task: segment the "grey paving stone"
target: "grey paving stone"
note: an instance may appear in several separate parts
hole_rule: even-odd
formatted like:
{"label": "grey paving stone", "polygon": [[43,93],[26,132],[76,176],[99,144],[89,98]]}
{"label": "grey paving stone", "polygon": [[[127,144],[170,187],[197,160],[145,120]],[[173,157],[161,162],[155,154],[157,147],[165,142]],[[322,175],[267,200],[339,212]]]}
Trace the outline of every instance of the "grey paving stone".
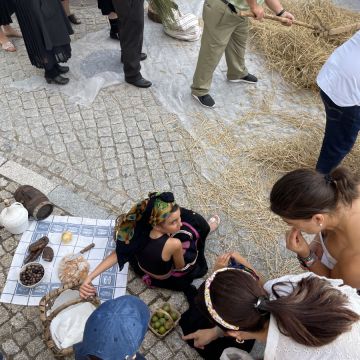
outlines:
{"label": "grey paving stone", "polygon": [[17,345],[12,339],[9,339],[7,340],[1,344],[2,347],[6,355],[13,355],[19,352],[20,348]]}
{"label": "grey paving stone", "polygon": [[10,160],[0,166],[0,174],[6,177],[19,184],[24,185],[24,184],[31,185],[39,189],[45,194],[47,194],[55,188],[53,183],[42,176],[37,174],[34,172]]}
{"label": "grey paving stone", "polygon": [[45,346],[40,336],[37,336],[37,337],[27,344],[26,348],[28,352],[32,359],[36,358],[35,357],[39,352],[44,350]]}
{"label": "grey paving stone", "polygon": [[14,360],[28,360],[30,359],[28,355],[23,351],[24,352],[22,352],[18,354],[14,357]]}
{"label": "grey paving stone", "polygon": [[105,211],[99,207],[83,199],[79,196],[66,188],[62,186],[58,186],[48,194],[49,199],[53,202],[58,206],[67,211],[71,212],[72,215],[93,218],[106,219],[109,214]]}
{"label": "grey paving stone", "polygon": [[1,156],[0,157],[0,165],[3,165],[7,160],[7,159]]}
{"label": "grey paving stone", "polygon": [[31,341],[31,333],[30,333],[24,329],[23,329],[18,332],[14,333],[13,336],[18,345],[21,347]]}
{"label": "grey paving stone", "polygon": [[165,360],[172,359],[174,356],[174,354],[168,347],[164,342],[158,342],[151,348],[150,353],[154,355],[158,360]]}

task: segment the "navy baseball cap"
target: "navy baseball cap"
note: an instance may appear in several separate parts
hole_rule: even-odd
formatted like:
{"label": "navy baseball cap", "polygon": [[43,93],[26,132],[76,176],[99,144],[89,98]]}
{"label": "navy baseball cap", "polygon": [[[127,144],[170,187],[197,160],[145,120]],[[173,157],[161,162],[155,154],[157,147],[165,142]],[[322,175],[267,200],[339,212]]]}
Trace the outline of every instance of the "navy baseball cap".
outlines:
{"label": "navy baseball cap", "polygon": [[115,299],[106,301],[102,304],[91,314],[86,323],[82,342],[74,345],[75,360],[88,360],[90,355],[96,356],[102,360],[117,360],[134,359],[139,360],[145,358],[137,352],[145,336],[150,318],[150,313],[149,309],[145,303],[136,296],[126,295]]}

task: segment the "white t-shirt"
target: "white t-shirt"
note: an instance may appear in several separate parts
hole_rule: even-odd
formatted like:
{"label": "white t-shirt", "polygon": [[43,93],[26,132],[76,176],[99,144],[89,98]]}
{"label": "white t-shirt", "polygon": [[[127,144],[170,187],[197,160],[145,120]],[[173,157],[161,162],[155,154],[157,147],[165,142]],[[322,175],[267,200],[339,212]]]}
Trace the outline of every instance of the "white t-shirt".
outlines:
{"label": "white t-shirt", "polygon": [[323,66],[320,71],[317,78],[317,84],[328,97],[337,105],[341,107],[360,106],[360,31],[359,31],[342,45],[335,50]]}
{"label": "white t-shirt", "polygon": [[[280,333],[275,319],[271,314],[265,353],[264,360],[332,360],[350,359],[353,360],[360,359],[360,321],[353,324],[351,330],[342,334],[329,344],[319,347],[308,347],[300,344],[288,337]],[[348,297],[349,303],[349,308],[360,315],[360,296],[356,294],[356,290],[346,285],[341,287],[343,280],[326,279],[332,286],[337,288]],[[310,276],[318,276],[310,272],[294,275],[289,275],[273,280],[269,281],[263,286],[268,293],[272,294],[271,286],[275,283],[283,281],[295,283],[299,282],[302,278]],[[283,288],[285,292],[291,292],[292,288],[287,289]],[[274,296],[270,294],[270,298],[274,298]]]}

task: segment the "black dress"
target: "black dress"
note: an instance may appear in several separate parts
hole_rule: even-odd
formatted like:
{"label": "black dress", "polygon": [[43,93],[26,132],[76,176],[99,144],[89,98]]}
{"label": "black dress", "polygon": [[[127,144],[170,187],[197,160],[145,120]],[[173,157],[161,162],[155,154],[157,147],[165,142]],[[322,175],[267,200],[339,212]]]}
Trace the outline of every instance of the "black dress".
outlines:
{"label": "black dress", "polygon": [[14,13],[14,9],[12,4],[10,0],[0,0],[0,26],[5,25],[12,23],[11,15]]}
{"label": "black dress", "polygon": [[[181,208],[181,221],[189,224],[198,231],[199,238],[197,244],[198,253],[195,265],[193,266],[191,271],[180,277],[169,276],[171,277],[162,280],[151,278],[151,286],[159,287],[177,291],[183,291],[189,302],[196,294],[196,289],[190,284],[194,279],[202,277],[207,273],[208,269],[207,263],[204,255],[206,238],[210,231],[210,227],[207,221],[199,214],[191,210]],[[137,254],[131,258],[129,262],[133,269],[138,275],[143,276],[145,274],[139,266],[137,256]],[[173,236],[180,239],[179,240],[183,242],[182,234],[178,234]],[[118,241],[116,246],[121,246]],[[188,231],[189,229],[185,226]]]}
{"label": "black dress", "polygon": [[108,15],[112,12],[115,12],[114,6],[113,5],[112,0],[98,0],[98,7],[101,11],[103,16],[104,15]]}
{"label": "black dress", "polygon": [[65,62],[71,57],[70,36],[73,32],[68,19],[59,0],[13,0],[16,15],[23,35],[24,41],[28,54],[30,60],[33,65],[39,68],[52,69],[58,63]]}

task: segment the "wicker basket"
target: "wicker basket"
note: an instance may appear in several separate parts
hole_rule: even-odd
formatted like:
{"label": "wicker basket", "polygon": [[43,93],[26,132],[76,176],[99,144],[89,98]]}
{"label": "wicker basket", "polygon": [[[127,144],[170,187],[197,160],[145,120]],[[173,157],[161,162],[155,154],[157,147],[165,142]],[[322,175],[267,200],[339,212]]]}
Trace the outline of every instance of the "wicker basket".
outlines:
{"label": "wicker basket", "polygon": [[100,305],[100,300],[96,297],[91,297],[87,299],[83,299],[79,297],[75,299],[69,301],[57,307],[55,310],[51,311],[55,301],[59,295],[68,290],[79,290],[81,283],[80,281],[65,284],[61,287],[50,292],[42,298],[39,304],[40,316],[44,329],[44,341],[47,347],[54,353],[54,358],[61,359],[72,354],[73,352],[73,346],[63,349],[58,348],[56,344],[53,340],[51,334],[50,328],[51,322],[60,312],[64,310],[70,306],[78,304],[82,302],[89,302],[97,307]]}
{"label": "wicker basket", "polygon": [[170,322],[172,323],[172,326],[163,334],[159,334],[153,326],[152,321],[149,322],[148,326],[151,331],[158,337],[163,338],[175,328],[180,320],[181,316],[180,312],[172,306],[170,304],[170,310],[175,312],[177,314],[178,318],[175,320],[173,320],[170,314],[162,308],[166,303],[159,308],[153,312],[151,314],[151,319],[157,313],[162,313],[168,317]]}

